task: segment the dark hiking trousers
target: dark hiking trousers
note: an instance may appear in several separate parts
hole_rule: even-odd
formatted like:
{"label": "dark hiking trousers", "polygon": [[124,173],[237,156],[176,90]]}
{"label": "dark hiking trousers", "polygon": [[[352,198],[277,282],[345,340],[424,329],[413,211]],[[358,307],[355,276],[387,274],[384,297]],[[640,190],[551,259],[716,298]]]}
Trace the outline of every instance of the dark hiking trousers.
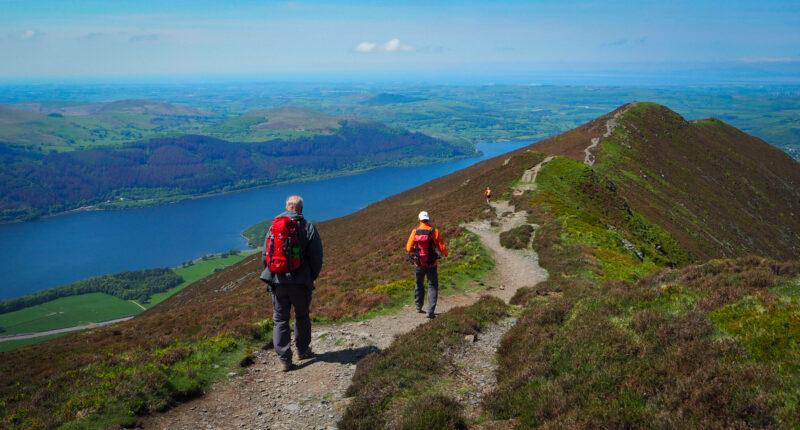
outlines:
{"label": "dark hiking trousers", "polygon": [[416,283],[414,293],[415,304],[417,309],[423,309],[424,297],[425,292],[424,287],[424,280],[427,275],[428,295],[428,304],[427,313],[430,315],[434,313],[438,298],[438,271],[436,266],[432,267],[422,267],[416,266],[415,271]]}
{"label": "dark hiking trousers", "polygon": [[292,359],[291,340],[291,334],[289,322],[290,318],[290,308],[294,305],[295,313],[295,343],[299,354],[308,350],[311,339],[311,323],[309,315],[309,308],[312,297],[312,289],[302,285],[290,285],[281,284],[272,286],[273,322],[274,322],[273,339],[274,348],[282,364],[291,363]]}

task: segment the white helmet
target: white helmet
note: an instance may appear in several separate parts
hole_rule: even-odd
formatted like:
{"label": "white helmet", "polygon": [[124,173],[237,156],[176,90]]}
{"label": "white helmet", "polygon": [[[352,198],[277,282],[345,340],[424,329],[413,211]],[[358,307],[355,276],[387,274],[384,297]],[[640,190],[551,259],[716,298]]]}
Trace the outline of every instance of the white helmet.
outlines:
{"label": "white helmet", "polygon": [[431,220],[427,211],[421,211],[418,216],[419,220],[422,221],[426,221]]}

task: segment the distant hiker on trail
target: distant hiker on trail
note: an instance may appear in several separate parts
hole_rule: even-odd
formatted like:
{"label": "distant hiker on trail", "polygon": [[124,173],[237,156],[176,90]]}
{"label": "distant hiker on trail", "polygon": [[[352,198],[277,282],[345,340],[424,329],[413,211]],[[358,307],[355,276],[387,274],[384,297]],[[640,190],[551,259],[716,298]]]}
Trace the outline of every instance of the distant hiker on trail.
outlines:
{"label": "distant hiker on trail", "polygon": [[299,359],[303,360],[314,356],[310,346],[311,336],[311,322],[309,313],[314,281],[319,275],[323,261],[323,249],[320,237],[313,224],[303,217],[303,199],[299,196],[293,195],[286,199],[286,211],[276,217],[266,235],[263,256],[264,269],[260,278],[268,284],[268,289],[272,294],[274,330],[273,335],[273,345],[285,372],[292,369],[291,335],[289,323],[291,305],[295,308],[295,342]]}
{"label": "distant hiker on trail", "polygon": [[422,211],[418,216],[420,223],[418,227],[411,231],[406,247],[410,259],[415,265],[415,272],[416,282],[414,296],[417,313],[426,313],[423,309],[424,297],[424,282],[426,275],[428,282],[428,299],[427,318],[435,318],[434,312],[438,298],[438,260],[437,247],[445,257],[448,252],[439,230],[431,226],[428,212]]}
{"label": "distant hiker on trail", "polygon": [[486,199],[487,204],[489,203],[491,198],[492,192],[489,186],[487,186],[485,191],[484,192]]}

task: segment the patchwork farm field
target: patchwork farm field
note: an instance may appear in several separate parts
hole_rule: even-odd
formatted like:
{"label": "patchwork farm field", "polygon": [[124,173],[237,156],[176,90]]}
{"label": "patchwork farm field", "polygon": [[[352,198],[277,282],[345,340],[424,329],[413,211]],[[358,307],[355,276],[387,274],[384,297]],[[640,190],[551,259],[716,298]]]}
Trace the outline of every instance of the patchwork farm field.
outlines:
{"label": "patchwork farm field", "polygon": [[[199,260],[190,265],[173,269],[177,274],[184,278],[184,282],[166,292],[154,294],[147,303],[121,299],[104,293],[94,293],[65,297],[16,311],[0,314],[0,327],[2,336],[42,332],[92,323],[106,321],[136,315],[156,305],[191,284],[219,270],[239,262],[254,251],[237,255],[215,256]],[[7,351],[56,337],[61,334],[56,334],[41,337],[0,342],[0,352]]]}
{"label": "patchwork farm field", "polygon": [[5,331],[2,335],[9,335],[39,332],[120,318],[137,314],[143,310],[138,304],[102,293],[93,293],[60,298],[49,302],[12,312],[0,315],[0,325]]}

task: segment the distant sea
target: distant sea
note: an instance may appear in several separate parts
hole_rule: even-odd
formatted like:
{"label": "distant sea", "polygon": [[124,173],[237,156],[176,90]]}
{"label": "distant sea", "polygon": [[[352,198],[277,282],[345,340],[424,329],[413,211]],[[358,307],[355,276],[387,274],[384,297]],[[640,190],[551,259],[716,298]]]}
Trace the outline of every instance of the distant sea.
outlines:
{"label": "distant sea", "polygon": [[176,267],[185,261],[199,258],[205,255],[247,248],[246,241],[240,234],[244,229],[282,211],[286,195],[298,194],[306,201],[305,215],[309,220],[322,221],[353,213],[371,203],[482,161],[528,145],[531,141],[477,144],[483,156],[427,166],[377,169],[359,174],[324,180],[268,187],[211,197],[187,200],[171,204],[127,210],[76,212],[30,222],[0,225],[0,299],[12,298],[91,277],[124,271],[160,267]]}

